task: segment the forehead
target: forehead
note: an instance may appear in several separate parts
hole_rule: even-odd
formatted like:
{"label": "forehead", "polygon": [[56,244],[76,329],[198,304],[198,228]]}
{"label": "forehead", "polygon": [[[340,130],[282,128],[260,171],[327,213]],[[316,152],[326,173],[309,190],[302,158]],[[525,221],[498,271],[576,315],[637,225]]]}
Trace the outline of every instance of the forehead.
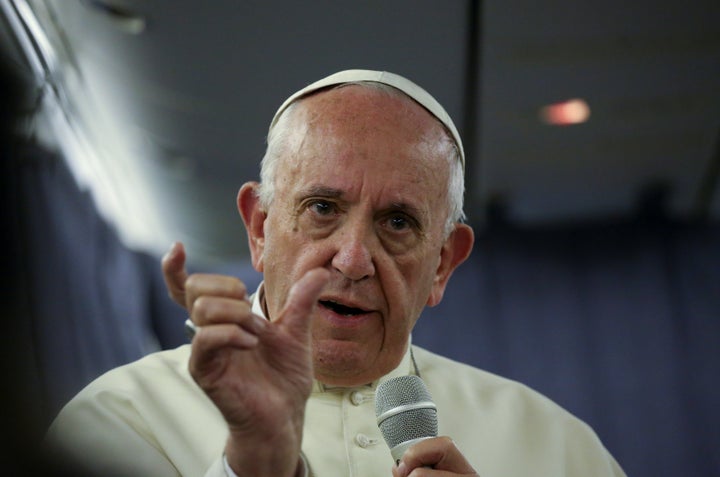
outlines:
{"label": "forehead", "polygon": [[286,179],[290,179],[304,170],[312,170],[316,180],[347,176],[352,172],[354,177],[377,181],[385,187],[398,191],[434,186],[446,192],[452,145],[441,123],[421,106],[401,93],[394,94],[362,86],[348,85],[343,87],[319,93],[303,100],[294,107],[288,126],[289,131],[281,169],[287,172]]}
{"label": "forehead", "polygon": [[344,159],[348,168],[354,164],[350,159],[368,161],[374,160],[385,169],[396,167],[405,168],[418,165],[423,169],[447,169],[452,151],[452,143],[440,122],[420,105],[400,92],[393,93],[373,87],[354,85],[346,85],[341,87],[316,94],[302,100],[292,109],[287,126],[288,132],[282,157],[289,161],[284,166],[293,167],[293,162],[319,160],[323,161]]}
{"label": "forehead", "polygon": [[366,83],[364,84],[346,84],[316,93],[299,101],[296,109],[302,112],[298,119],[310,125],[319,126],[349,121],[357,125],[364,122],[382,124],[390,119],[395,134],[400,134],[409,128],[423,134],[438,133],[438,139],[444,135],[444,129],[439,120],[423,107],[404,93],[390,86],[376,83]]}

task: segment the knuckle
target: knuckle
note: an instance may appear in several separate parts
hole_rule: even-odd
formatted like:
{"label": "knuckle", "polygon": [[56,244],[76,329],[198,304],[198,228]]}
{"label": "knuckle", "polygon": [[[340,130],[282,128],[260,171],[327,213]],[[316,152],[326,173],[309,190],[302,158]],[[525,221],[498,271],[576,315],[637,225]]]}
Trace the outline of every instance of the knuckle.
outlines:
{"label": "knuckle", "polygon": [[228,284],[227,282],[228,287],[228,291],[231,296],[243,297],[246,293],[246,287],[244,283],[240,279],[233,277],[229,277]]}
{"label": "knuckle", "polygon": [[213,306],[213,301],[210,297],[204,296],[200,296],[193,301],[192,308],[192,314],[202,317],[210,317],[212,312]]}
{"label": "knuckle", "polygon": [[186,290],[190,290],[194,289],[198,287],[201,280],[201,276],[197,274],[190,274],[186,279],[184,285]]}
{"label": "knuckle", "polygon": [[234,298],[244,298],[246,291],[246,286],[241,280],[235,277],[220,275],[195,273],[188,276],[185,280],[184,285],[185,289],[188,293],[203,294],[209,294]]}
{"label": "knuckle", "polygon": [[202,362],[212,356],[222,345],[218,338],[222,338],[224,336],[216,332],[208,327],[204,326],[199,329],[192,342],[192,354],[196,362]]}

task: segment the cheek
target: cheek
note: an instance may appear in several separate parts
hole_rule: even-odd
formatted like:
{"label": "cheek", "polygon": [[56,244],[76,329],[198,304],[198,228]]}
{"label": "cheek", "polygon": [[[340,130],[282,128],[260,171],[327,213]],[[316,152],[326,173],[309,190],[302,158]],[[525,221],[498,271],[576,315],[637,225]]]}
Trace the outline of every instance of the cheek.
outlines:
{"label": "cheek", "polygon": [[413,310],[414,316],[418,316],[425,307],[430,297],[433,287],[439,262],[438,256],[434,254],[424,254],[421,259],[405,265],[401,268],[406,289],[404,291],[407,297],[406,305]]}
{"label": "cheek", "polygon": [[[263,278],[266,285],[266,295],[267,304],[271,317],[275,317],[283,305],[285,296],[296,279],[293,268],[298,264],[297,256],[299,252],[296,246],[297,242],[288,236],[287,227],[282,225],[277,215],[268,217],[265,223],[265,239],[263,257]],[[272,296],[267,292],[272,290]]]}
{"label": "cheek", "polygon": [[407,257],[396,260],[397,268],[405,279],[406,283],[411,284],[412,289],[418,293],[427,288],[433,281],[439,261],[439,253],[432,253],[424,250],[424,253],[419,252]]}
{"label": "cheek", "polygon": [[328,262],[330,247],[325,246],[320,242],[312,240],[287,225],[282,226],[272,223],[269,228],[274,231],[266,235],[264,260],[265,266],[264,273],[267,281],[270,275],[276,282],[294,282],[301,278],[310,269],[323,266]]}
{"label": "cheek", "polygon": [[392,261],[389,267],[385,267],[385,280],[383,280],[383,288],[392,316],[402,317],[389,326],[410,330],[422,311],[429,296],[434,278],[434,265],[436,261],[428,258],[409,257],[404,260],[400,258]]}
{"label": "cheek", "polygon": [[272,261],[276,265],[280,264],[289,257],[297,255],[299,246],[301,242],[301,237],[297,230],[295,217],[291,214],[284,211],[283,207],[277,207],[273,212],[269,214],[264,224],[265,239],[266,261]]}

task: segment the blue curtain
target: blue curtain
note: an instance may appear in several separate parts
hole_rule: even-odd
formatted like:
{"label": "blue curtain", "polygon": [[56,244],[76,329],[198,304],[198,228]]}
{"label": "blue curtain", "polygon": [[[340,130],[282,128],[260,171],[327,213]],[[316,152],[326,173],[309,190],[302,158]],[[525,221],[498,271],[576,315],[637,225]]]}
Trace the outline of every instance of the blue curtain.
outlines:
{"label": "blue curtain", "polygon": [[444,301],[436,308],[426,310],[414,332],[414,342],[485,369],[530,385],[591,424],[630,476],[720,475],[720,386],[717,382],[720,372],[720,225],[692,225],[653,220],[534,230],[495,229],[481,235],[469,264],[462,265],[452,281]]}
{"label": "blue curtain", "polygon": [[16,310],[23,314],[14,331],[19,340],[27,342],[30,355],[31,370],[37,377],[31,394],[40,400],[42,420],[48,421],[70,397],[100,373],[159,349],[177,345],[183,338],[181,323],[185,320],[182,310],[170,302],[164,289],[158,258],[126,249],[113,229],[100,218],[89,195],[80,191],[63,161],[55,155],[37,147],[25,147],[9,160],[15,212],[11,248],[15,257],[14,280]]}
{"label": "blue curtain", "polygon": [[[657,220],[645,222],[621,222],[548,229],[491,228],[478,236],[473,257],[457,271],[440,306],[426,310],[413,335],[415,344],[522,382],[537,389],[589,423],[628,472],[633,476],[720,475],[720,422],[717,404],[720,400],[718,345],[720,341],[720,224],[683,224]],[[81,387],[105,370],[133,360],[152,350],[177,346],[185,341],[181,324],[186,316],[166,297],[158,258],[131,251],[121,244],[112,228],[99,218],[88,195],[79,190],[60,158],[32,147],[3,161],[10,181],[4,189],[4,221],[11,226],[4,237],[9,254],[12,306],[5,307],[12,332],[5,334],[5,347],[18,357],[2,368],[22,392],[20,402],[44,423]],[[231,271],[255,286],[258,279],[247,264],[229,264],[223,271]]]}

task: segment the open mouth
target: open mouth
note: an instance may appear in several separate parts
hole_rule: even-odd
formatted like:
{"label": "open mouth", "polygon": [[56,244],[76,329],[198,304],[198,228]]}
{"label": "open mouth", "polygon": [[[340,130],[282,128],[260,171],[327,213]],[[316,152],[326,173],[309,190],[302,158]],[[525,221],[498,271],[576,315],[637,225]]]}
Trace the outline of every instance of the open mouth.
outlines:
{"label": "open mouth", "polygon": [[327,300],[320,300],[320,305],[334,312],[339,315],[351,317],[368,313],[369,311],[358,308],[346,306],[336,302]]}

